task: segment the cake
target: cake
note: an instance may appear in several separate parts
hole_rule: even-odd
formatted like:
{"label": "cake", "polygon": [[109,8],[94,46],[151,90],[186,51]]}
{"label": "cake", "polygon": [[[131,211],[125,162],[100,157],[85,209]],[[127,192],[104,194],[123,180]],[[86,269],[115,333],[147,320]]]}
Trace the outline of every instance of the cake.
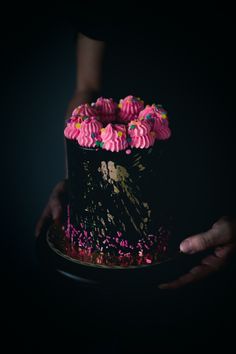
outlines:
{"label": "cake", "polygon": [[167,220],[162,201],[165,187],[160,178],[160,165],[162,149],[171,135],[167,113],[161,105],[154,104],[145,106],[143,101],[139,98],[129,95],[117,104],[113,99],[100,97],[96,102],[79,106],[72,113],[71,118],[67,121],[64,132],[67,149],[69,192],[69,202],[67,208],[67,217],[63,227],[67,253],[71,257],[87,264],[110,267],[136,267],[158,263],[164,258],[168,251],[168,244],[171,232]]}

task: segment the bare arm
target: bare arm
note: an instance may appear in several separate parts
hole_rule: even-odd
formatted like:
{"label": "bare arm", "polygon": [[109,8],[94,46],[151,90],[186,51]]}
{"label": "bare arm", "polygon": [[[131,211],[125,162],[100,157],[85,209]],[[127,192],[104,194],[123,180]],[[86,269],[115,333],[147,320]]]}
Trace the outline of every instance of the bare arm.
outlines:
{"label": "bare arm", "polygon": [[75,90],[73,95],[69,103],[66,115],[67,119],[75,107],[82,103],[90,102],[98,95],[101,88],[102,70],[102,65],[104,53],[105,45],[104,41],[100,41],[89,38],[82,34],[79,34],[77,41],[76,66],[77,66],[76,81]]}
{"label": "bare arm", "polygon": [[[105,45],[104,42],[91,39],[81,34],[79,34],[77,42],[77,48],[76,63],[77,69],[75,90],[73,96],[69,102],[66,114],[66,118],[69,118],[74,108],[83,103],[91,102],[98,95],[101,88],[102,68],[102,64]],[[60,222],[63,214],[64,207],[67,202],[67,180],[65,179],[57,184],[54,188],[50,196],[47,204],[36,226],[35,235],[37,237],[47,229],[52,222]]]}

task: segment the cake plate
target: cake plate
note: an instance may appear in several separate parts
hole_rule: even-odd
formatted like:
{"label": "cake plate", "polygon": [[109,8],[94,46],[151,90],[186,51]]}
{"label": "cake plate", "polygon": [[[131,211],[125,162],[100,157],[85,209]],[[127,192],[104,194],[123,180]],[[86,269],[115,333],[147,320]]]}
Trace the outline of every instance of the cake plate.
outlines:
{"label": "cake plate", "polygon": [[83,260],[79,257],[68,251],[66,244],[66,239],[63,230],[54,224],[52,224],[45,233],[40,235],[36,242],[36,251],[40,266],[48,272],[51,271],[56,272],[74,281],[93,286],[118,286],[135,287],[157,285],[161,283],[170,281],[181,275],[185,271],[186,257],[174,249],[154,264],[149,264],[133,266],[117,266],[112,263],[108,265],[92,263],[90,258],[83,257]]}

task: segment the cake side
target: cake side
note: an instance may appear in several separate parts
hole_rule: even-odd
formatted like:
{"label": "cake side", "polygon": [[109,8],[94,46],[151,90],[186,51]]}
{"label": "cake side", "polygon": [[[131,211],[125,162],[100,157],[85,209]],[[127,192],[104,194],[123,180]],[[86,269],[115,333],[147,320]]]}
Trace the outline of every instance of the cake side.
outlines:
{"label": "cake side", "polygon": [[124,152],[117,154],[108,151],[82,148],[75,142],[67,139],[68,166],[70,198],[68,208],[68,215],[67,224],[65,229],[67,238],[77,247],[90,253],[96,252],[116,259],[117,262],[130,258],[141,264],[156,261],[166,252],[170,232],[164,224],[165,220],[165,213],[161,206],[161,197],[158,193],[158,189],[153,186],[159,185],[160,177],[158,162],[161,158],[163,147],[157,145],[149,149],[140,150],[128,155]]}

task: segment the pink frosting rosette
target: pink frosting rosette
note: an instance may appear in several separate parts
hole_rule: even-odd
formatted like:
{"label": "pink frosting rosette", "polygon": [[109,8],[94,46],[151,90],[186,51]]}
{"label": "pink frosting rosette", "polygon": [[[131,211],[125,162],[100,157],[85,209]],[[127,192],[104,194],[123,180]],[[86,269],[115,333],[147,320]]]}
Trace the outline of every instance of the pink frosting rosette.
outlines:
{"label": "pink frosting rosette", "polygon": [[113,152],[115,151],[118,152],[118,151],[126,149],[128,147],[127,136],[126,126],[122,124],[111,124],[111,123],[101,130],[101,138],[102,142],[101,144],[102,148]]}
{"label": "pink frosting rosette", "polygon": [[157,111],[155,106],[153,104],[152,106],[148,105],[139,113],[138,118],[140,120],[144,120],[150,125],[151,129],[153,129],[155,121],[157,120],[157,124],[160,123],[160,120],[157,114]]}
{"label": "pink frosting rosette", "polygon": [[83,118],[79,117],[77,118],[73,117],[68,120],[67,121],[66,126],[64,130],[64,136],[69,139],[74,140],[75,140],[79,137],[82,119]]}
{"label": "pink frosting rosette", "polygon": [[131,95],[130,95],[125,98],[120,100],[120,102],[118,106],[120,108],[119,115],[119,120],[122,122],[126,123],[132,120],[137,118],[140,112],[144,107],[144,102],[139,98],[137,98]]}
{"label": "pink frosting rosette", "polygon": [[156,139],[159,140],[164,140],[168,139],[171,135],[171,131],[169,127],[169,124],[167,119],[162,119],[161,124],[161,125],[156,131],[155,129],[156,135]]}
{"label": "pink frosting rosette", "polygon": [[92,105],[85,103],[87,104],[82,104],[75,108],[72,113],[72,120],[73,118],[84,117],[92,117],[97,116],[97,112],[95,108],[93,107],[90,106]]}
{"label": "pink frosting rosette", "polygon": [[96,142],[100,140],[100,133],[101,129],[103,126],[101,122],[95,117],[90,117],[82,121],[80,128],[80,133],[78,136],[77,140],[79,144],[80,145],[86,147],[94,147],[96,146]]}
{"label": "pink frosting rosette", "polygon": [[153,104],[152,106],[147,105],[144,110],[142,110],[139,114],[138,119],[142,121],[146,121],[150,125],[152,132],[153,130],[156,134],[156,139],[159,140],[164,140],[169,138],[171,134],[171,131],[169,127],[169,122],[166,110],[164,110],[162,106]]}
{"label": "pink frosting rosette", "polygon": [[144,149],[142,148],[148,148],[153,145],[154,145],[156,133],[152,131],[151,130],[150,124],[146,121],[136,119],[131,121],[128,125],[128,133],[131,139],[130,146],[132,147]]}
{"label": "pink frosting rosette", "polygon": [[94,108],[95,106],[100,117],[102,122],[106,124],[110,123],[116,120],[117,104],[118,103],[114,102],[112,98],[106,98],[100,97],[100,99],[99,97],[94,105]]}
{"label": "pink frosting rosette", "polygon": [[153,129],[156,133],[156,139],[159,140],[164,140],[168,139],[171,135],[171,131],[169,127],[169,121],[168,117],[167,112],[161,105],[156,105],[154,104],[151,106],[155,107],[156,111],[156,114],[159,119],[159,121],[157,120],[155,120]]}

